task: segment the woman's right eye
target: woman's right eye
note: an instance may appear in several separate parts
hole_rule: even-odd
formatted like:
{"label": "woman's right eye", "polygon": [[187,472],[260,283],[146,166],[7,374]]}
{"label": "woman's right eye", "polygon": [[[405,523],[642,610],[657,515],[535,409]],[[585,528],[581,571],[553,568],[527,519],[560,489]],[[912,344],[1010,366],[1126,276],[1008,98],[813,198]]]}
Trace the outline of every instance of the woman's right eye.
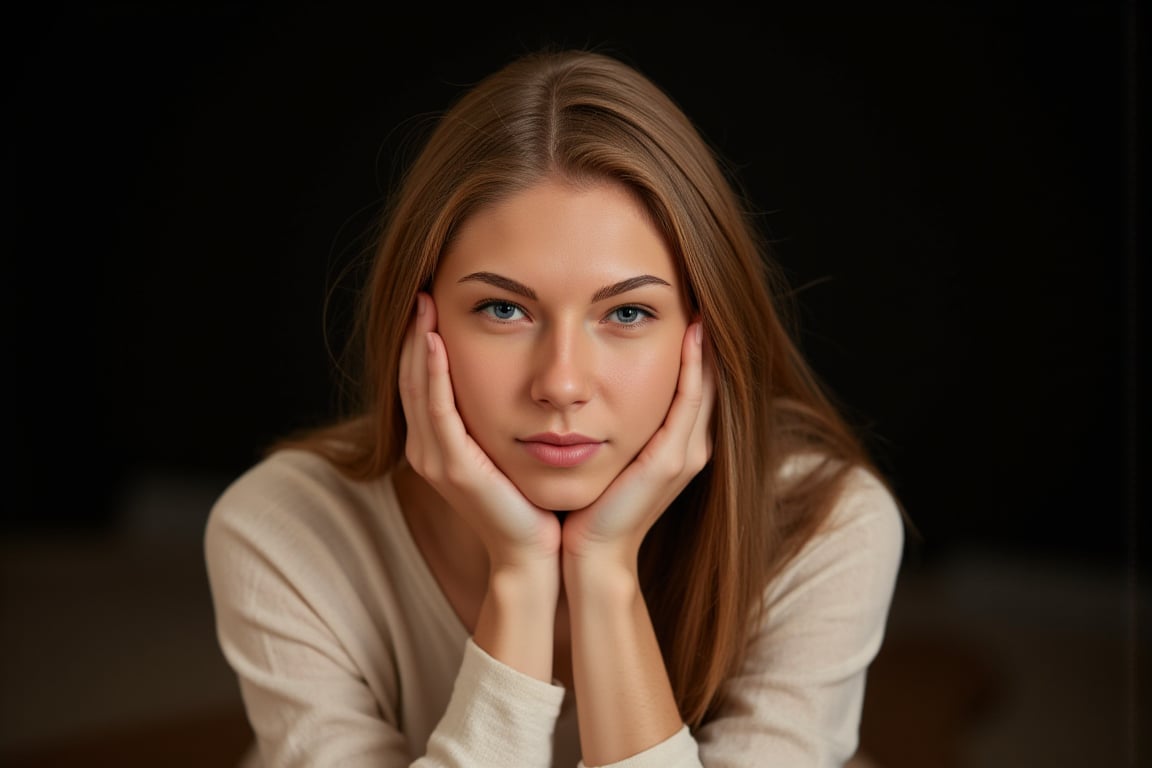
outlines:
{"label": "woman's right eye", "polygon": [[524,314],[523,309],[514,303],[503,301],[487,301],[477,306],[475,311],[481,312],[498,321],[505,322],[515,321],[522,318]]}

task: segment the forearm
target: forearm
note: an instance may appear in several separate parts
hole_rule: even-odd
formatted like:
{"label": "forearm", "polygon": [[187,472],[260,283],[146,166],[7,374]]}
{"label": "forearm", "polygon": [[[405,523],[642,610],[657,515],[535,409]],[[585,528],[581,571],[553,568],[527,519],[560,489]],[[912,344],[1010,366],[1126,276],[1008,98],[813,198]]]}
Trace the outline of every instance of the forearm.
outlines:
{"label": "forearm", "polygon": [[571,627],[573,671],[584,764],[594,766],[615,762],[645,750],[673,736],[683,725],[635,569],[587,562],[565,569],[565,588],[569,603]]}
{"label": "forearm", "polygon": [[489,577],[488,589],[481,607],[473,637],[474,642],[492,657],[520,672],[546,682],[552,682],[554,629],[560,577],[557,565],[544,562],[530,567],[494,567]]}

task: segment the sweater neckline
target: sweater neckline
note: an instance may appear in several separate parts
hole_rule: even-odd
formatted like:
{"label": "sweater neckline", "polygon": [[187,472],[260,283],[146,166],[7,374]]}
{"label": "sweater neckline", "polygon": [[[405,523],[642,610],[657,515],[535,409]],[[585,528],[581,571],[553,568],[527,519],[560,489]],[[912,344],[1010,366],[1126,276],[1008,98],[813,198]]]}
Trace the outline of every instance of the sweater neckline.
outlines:
{"label": "sweater neckline", "polygon": [[406,571],[411,574],[410,586],[425,605],[429,606],[445,630],[457,636],[462,642],[469,637],[469,632],[451,604],[419,548],[404,516],[393,481],[394,470],[388,472],[378,484],[380,507],[386,513],[385,530],[395,532],[395,544],[399,555],[413,566]]}

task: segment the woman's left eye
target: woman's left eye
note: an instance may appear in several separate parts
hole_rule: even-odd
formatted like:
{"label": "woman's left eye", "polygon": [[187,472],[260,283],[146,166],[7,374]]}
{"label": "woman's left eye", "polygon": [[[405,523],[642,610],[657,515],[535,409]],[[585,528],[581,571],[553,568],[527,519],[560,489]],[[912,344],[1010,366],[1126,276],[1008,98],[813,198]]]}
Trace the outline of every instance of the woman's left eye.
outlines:
{"label": "woman's left eye", "polygon": [[648,311],[636,306],[627,305],[614,309],[609,313],[608,318],[622,325],[636,325],[653,316]]}

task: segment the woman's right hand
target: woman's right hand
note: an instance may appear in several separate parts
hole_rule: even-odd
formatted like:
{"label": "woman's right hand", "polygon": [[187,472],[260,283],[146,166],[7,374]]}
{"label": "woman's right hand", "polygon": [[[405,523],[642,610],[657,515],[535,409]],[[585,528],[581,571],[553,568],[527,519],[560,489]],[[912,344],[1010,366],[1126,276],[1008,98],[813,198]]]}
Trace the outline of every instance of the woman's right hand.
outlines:
{"label": "woman's right hand", "polygon": [[436,309],[430,296],[421,292],[417,297],[417,309],[406,336],[400,359],[399,387],[407,425],[406,458],[414,470],[429,483],[452,508],[472,526],[488,552],[488,584],[472,636],[477,645],[494,658],[523,673],[546,682],[553,680],[554,621],[559,598],[561,529],[556,516],[531,504],[470,436],[456,408],[445,347],[436,330]]}
{"label": "woman's right hand", "polygon": [[411,466],[472,526],[486,547],[492,569],[532,567],[548,564],[558,567],[562,527],[554,514],[531,504],[467,432],[464,422],[456,409],[445,346],[437,332],[436,308],[430,294],[418,293],[416,311],[407,332],[400,359],[399,388],[407,426],[406,457]]}

